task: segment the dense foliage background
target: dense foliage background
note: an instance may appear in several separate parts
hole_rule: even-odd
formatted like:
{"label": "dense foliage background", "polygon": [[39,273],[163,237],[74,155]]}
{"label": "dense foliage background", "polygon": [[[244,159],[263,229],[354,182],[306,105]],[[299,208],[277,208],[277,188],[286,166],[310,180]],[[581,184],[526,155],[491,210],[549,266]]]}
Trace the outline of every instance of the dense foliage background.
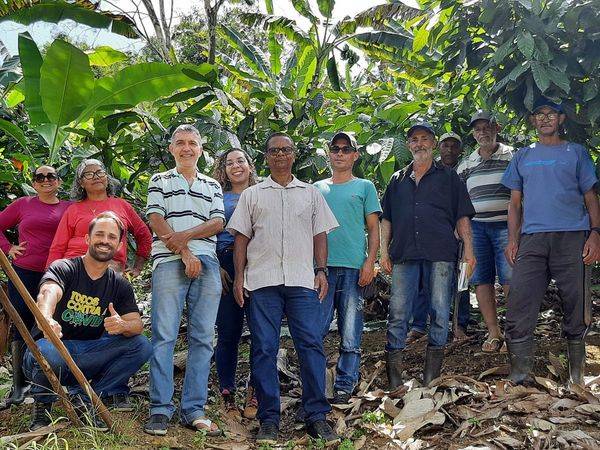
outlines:
{"label": "dense foliage background", "polygon": [[407,0],[390,2],[339,21],[332,20],[335,0],[318,0],[314,9],[307,0],[292,0],[293,7],[312,24],[307,31],[290,18],[273,15],[273,2],[206,0],[176,25],[169,24],[163,13],[145,1],[154,28],[150,32],[126,14],[107,13],[91,0],[28,1],[8,0],[0,3],[0,21],[10,20],[25,24],[70,18],[82,24],[145,40],[143,50],[131,55],[106,46],[94,47],[62,35],[42,47],[26,32],[19,35],[18,55],[11,55],[0,41],[0,184],[0,208],[13,197],[29,192],[30,168],[46,161],[59,166],[68,189],[75,165],[84,157],[100,157],[123,186],[123,195],[142,206],[149,175],[172,165],[166,149],[170,133],[179,123],[194,123],[206,138],[202,169],[209,171],[215,154],[232,146],[248,149],[262,171],[262,143],[266,135],[275,130],[293,134],[300,150],[296,171],[303,180],[315,180],[326,176],[325,142],[338,130],[354,131],[363,149],[357,172],[383,187],[392,173],[409,160],[403,133],[415,117],[430,119],[440,133],[451,130],[468,137],[467,120],[476,108],[493,108],[503,125],[502,140],[518,146],[531,138],[524,119],[541,93],[564,104],[568,115],[565,135],[595,151],[600,144],[600,0]]}

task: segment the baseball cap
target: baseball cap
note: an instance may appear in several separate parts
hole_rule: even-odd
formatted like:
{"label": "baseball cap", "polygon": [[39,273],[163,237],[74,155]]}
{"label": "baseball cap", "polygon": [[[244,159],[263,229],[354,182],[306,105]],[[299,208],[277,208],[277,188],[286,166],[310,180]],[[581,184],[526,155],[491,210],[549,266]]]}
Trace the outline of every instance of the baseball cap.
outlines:
{"label": "baseball cap", "polygon": [[469,123],[469,127],[472,127],[474,123],[478,120],[485,120],[492,123],[496,123],[496,120],[492,113],[482,110],[478,110],[477,112],[473,114],[471,118]]}
{"label": "baseball cap", "polygon": [[532,113],[534,113],[539,109],[543,107],[548,107],[560,113],[564,113],[564,111],[562,105],[551,101],[544,97],[540,97],[535,103],[533,108]]}
{"label": "baseball cap", "polygon": [[463,145],[463,143],[461,137],[457,134],[453,132],[449,132],[442,135],[439,140],[440,143],[449,138],[452,138],[458,141],[461,146]]}
{"label": "baseball cap", "polygon": [[356,150],[358,150],[358,145],[353,133],[341,132],[337,132],[332,138],[329,143],[330,147],[334,143],[336,139],[340,138],[344,138],[348,140],[350,144],[350,146],[354,148]]}
{"label": "baseball cap", "polygon": [[422,129],[428,132],[434,136],[435,138],[435,133],[432,126],[429,122],[423,121],[419,121],[414,123],[413,123],[407,132],[407,138],[410,138],[411,134],[418,129]]}

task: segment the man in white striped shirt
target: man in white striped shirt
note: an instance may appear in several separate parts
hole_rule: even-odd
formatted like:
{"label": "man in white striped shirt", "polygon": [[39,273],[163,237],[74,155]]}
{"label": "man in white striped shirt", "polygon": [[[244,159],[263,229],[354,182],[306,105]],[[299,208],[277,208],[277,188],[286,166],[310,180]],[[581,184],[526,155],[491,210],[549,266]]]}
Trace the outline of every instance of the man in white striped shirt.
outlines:
{"label": "man in white striped shirt", "polygon": [[146,214],[154,233],[152,248],[153,265],[152,286],[152,337],[153,353],[150,363],[150,418],[143,428],[148,434],[165,435],[171,418],[174,413],[173,355],[184,306],[187,306],[187,324],[188,352],[181,404],[181,420],[183,425],[212,434],[218,433],[217,427],[206,416],[204,408],[207,400],[208,382],[213,346],[214,327],[222,289],[216,252],[216,236],[223,228],[225,219],[221,186],[214,180],[197,171],[197,162],[202,153],[201,137],[197,129],[190,125],[181,125],[173,133],[169,149],[175,160],[176,168],[153,175],[149,183]]}
{"label": "man in white striped shirt", "polygon": [[504,255],[504,249],[508,242],[507,214],[511,191],[501,183],[502,177],[514,155],[514,148],[496,141],[500,128],[496,120],[488,111],[478,111],[471,117],[470,126],[479,147],[460,163],[457,172],[460,178],[466,182],[468,192],[476,212],[471,224],[472,228],[474,253],[478,263],[470,281],[475,287],[478,304],[488,330],[488,335],[482,346],[482,352],[493,353],[503,349],[503,336],[498,324],[495,291],[495,280],[497,275],[506,297],[508,295],[511,273],[511,269]]}

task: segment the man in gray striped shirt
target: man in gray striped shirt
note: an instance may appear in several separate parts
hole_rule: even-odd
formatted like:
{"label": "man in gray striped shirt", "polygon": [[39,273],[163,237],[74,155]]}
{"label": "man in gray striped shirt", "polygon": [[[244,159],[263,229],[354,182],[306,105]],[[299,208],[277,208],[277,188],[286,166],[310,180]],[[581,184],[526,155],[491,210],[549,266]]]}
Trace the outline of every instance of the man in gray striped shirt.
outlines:
{"label": "man in gray striped shirt", "polygon": [[496,141],[500,128],[492,114],[485,111],[478,111],[472,117],[470,123],[478,148],[460,163],[457,173],[466,183],[470,198],[476,212],[472,222],[473,244],[477,265],[470,281],[475,286],[478,303],[488,331],[488,336],[482,346],[482,351],[491,353],[499,351],[503,348],[503,336],[498,324],[494,283],[497,275],[506,297],[508,295],[511,273],[511,269],[504,255],[504,249],[508,242],[507,216],[510,191],[500,181],[514,154],[514,149]]}
{"label": "man in gray striped shirt", "polygon": [[149,184],[146,213],[154,233],[152,248],[153,265],[152,284],[152,339],[153,353],[150,363],[150,418],[143,428],[146,433],[165,436],[171,418],[174,413],[173,355],[184,306],[187,307],[187,329],[188,351],[185,376],[182,393],[180,417],[183,425],[212,434],[219,431],[205,414],[211,358],[213,353],[212,339],[222,289],[218,261],[216,255],[216,235],[223,229],[225,218],[221,186],[214,180],[200,173],[197,168],[197,162],[202,153],[201,139],[198,130],[190,125],[180,125],[173,133],[169,150],[175,160],[176,168],[152,176]]}

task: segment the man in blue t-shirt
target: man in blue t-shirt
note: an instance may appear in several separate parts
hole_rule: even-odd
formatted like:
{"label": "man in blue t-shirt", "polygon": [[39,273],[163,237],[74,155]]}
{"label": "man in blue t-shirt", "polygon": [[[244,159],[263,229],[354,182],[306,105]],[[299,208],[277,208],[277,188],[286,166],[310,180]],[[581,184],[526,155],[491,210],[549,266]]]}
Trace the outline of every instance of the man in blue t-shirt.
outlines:
{"label": "man in blue t-shirt", "polygon": [[[337,364],[337,372],[332,403],[337,404],[347,404],[359,378],[360,353],[363,324],[363,301],[360,289],[368,284],[374,279],[374,266],[380,241],[379,228],[379,216],[381,209],[375,187],[371,181],[355,177],[352,172],[354,163],[359,157],[358,148],[355,138],[349,133],[340,132],[335,135],[329,145],[329,157],[333,177],[315,183],[341,226],[327,235],[328,251],[328,292],[323,302],[323,338],[327,334],[333,317],[334,310],[337,310],[337,319],[340,338],[340,354]],[[365,229],[368,235],[365,240]]]}
{"label": "man in blue t-shirt", "polygon": [[563,333],[567,337],[570,383],[582,384],[585,367],[585,334],[591,322],[591,305],[589,295],[589,266],[600,258],[600,207],[594,187],[598,181],[592,161],[586,149],[580,145],[561,140],[560,129],[566,117],[561,106],[543,98],[536,103],[530,118],[531,123],[537,130],[538,142],[519,150],[513,158],[502,180],[503,184],[511,190],[511,196],[508,217],[509,240],[505,253],[510,264],[514,266],[510,294],[508,298],[505,334],[509,353],[511,368],[509,379],[519,384],[531,381],[530,374],[534,359],[534,342],[533,335],[541,303],[550,279],[555,279],[563,301]]}

